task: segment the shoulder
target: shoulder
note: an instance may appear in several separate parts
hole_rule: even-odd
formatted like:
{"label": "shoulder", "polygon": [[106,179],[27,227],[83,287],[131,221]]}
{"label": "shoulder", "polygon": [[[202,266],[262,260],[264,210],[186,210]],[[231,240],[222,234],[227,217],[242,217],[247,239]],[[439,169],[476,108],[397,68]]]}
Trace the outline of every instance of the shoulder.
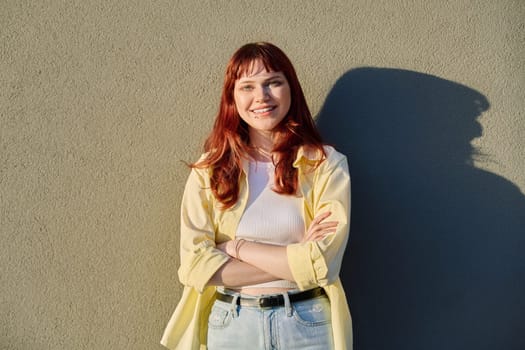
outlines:
{"label": "shoulder", "polygon": [[208,184],[211,176],[211,167],[204,164],[206,159],[207,159],[208,153],[203,153],[198,159],[197,161],[191,164],[188,164],[191,170],[190,172],[189,179],[200,183],[203,185]]}
{"label": "shoulder", "polygon": [[297,160],[305,159],[309,161],[323,161],[321,160],[336,161],[345,158],[345,155],[336,150],[333,146],[327,145],[323,145],[324,155],[319,149],[308,146],[302,146],[299,150],[297,154]]}
{"label": "shoulder", "polygon": [[324,148],[325,154],[326,156],[322,163],[319,165],[318,170],[319,175],[324,174],[331,174],[335,172],[335,171],[344,173],[348,174],[348,166],[347,157],[342,153],[336,150],[334,147],[326,145]]}
{"label": "shoulder", "polygon": [[342,153],[338,151],[333,147],[325,144],[324,149],[326,156],[325,161],[329,164],[336,164],[346,160],[346,156]]}
{"label": "shoulder", "polygon": [[294,165],[308,174],[312,170],[317,173],[323,173],[332,171],[336,168],[341,166],[346,169],[348,168],[347,163],[347,159],[345,155],[329,145],[324,145],[323,147],[324,153],[317,149],[305,147],[301,147],[298,152],[296,161],[295,161]]}

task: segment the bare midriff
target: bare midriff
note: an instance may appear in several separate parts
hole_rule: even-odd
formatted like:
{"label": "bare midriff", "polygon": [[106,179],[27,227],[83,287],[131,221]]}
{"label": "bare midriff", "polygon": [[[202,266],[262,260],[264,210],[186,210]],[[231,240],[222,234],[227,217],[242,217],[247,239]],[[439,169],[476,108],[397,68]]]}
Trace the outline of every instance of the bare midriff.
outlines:
{"label": "bare midriff", "polygon": [[291,290],[292,289],[286,288],[238,288],[234,289],[230,288],[229,289],[240,293],[243,294],[255,296],[265,295],[278,294]]}

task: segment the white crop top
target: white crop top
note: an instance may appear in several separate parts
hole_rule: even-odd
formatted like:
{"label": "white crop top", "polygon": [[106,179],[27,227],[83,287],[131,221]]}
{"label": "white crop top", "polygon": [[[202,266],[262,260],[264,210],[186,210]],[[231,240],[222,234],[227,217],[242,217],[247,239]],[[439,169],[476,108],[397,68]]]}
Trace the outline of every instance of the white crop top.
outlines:
{"label": "white crop top", "polygon": [[[302,199],[295,196],[277,194],[272,190],[275,169],[272,162],[259,162],[251,161],[248,174],[249,196],[246,208],[237,227],[236,238],[242,238],[246,240],[279,245],[286,245],[299,242],[305,233],[305,225],[302,213]],[[297,284],[286,280],[279,280],[255,285],[245,286],[245,288],[258,288],[271,287],[297,289]]]}

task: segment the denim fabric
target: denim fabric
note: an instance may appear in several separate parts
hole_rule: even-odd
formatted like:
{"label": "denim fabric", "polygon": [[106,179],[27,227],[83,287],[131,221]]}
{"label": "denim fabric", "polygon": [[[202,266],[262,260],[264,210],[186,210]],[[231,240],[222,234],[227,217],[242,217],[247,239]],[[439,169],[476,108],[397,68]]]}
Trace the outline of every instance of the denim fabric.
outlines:
{"label": "denim fabric", "polygon": [[333,340],[331,322],[330,302],[326,295],[304,301],[289,303],[288,293],[284,293],[285,301],[285,306],[268,308],[237,306],[235,299],[230,303],[217,300],[214,304],[208,320],[208,340],[207,345],[209,350],[292,350],[296,349],[307,350],[328,350],[333,349]]}

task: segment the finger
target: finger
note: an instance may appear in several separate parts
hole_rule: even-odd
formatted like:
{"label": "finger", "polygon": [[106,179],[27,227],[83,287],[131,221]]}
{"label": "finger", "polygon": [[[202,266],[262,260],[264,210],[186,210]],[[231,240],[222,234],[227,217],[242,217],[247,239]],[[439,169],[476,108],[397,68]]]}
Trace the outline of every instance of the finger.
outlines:
{"label": "finger", "polygon": [[330,225],[338,223],[338,221],[330,221],[324,222],[312,221],[312,222],[309,227],[308,230],[312,230],[321,225],[328,224]]}
{"label": "finger", "polygon": [[304,237],[302,241],[304,242],[309,241],[311,241],[315,239],[317,232],[315,231],[308,231]]}
{"label": "finger", "polygon": [[316,228],[333,227],[338,226],[338,221],[331,221],[329,222],[325,222],[315,225]]}
{"label": "finger", "polygon": [[308,231],[305,235],[304,239],[307,240],[311,240],[313,236],[314,237],[320,234],[322,235],[323,234],[327,232],[335,232],[337,228],[338,224],[337,222],[331,222],[329,223],[325,223],[313,226]]}
{"label": "finger", "polygon": [[313,236],[323,236],[330,233],[335,233],[337,231],[336,227],[329,227],[331,228],[326,228],[322,230],[316,231]]}
{"label": "finger", "polygon": [[320,241],[333,234],[335,233],[333,232],[325,232],[325,233],[313,236],[309,239],[304,241]]}
{"label": "finger", "polygon": [[311,227],[309,231],[314,232],[316,232],[328,229],[333,229],[337,228],[338,224],[337,222],[332,222],[330,223],[325,223],[316,225],[312,227]]}
{"label": "finger", "polygon": [[323,221],[325,219],[331,215],[331,212],[330,211],[322,213],[314,218],[313,222],[315,223],[319,223]]}
{"label": "finger", "polygon": [[324,239],[327,236],[336,232],[336,228],[330,228],[326,229],[313,232],[304,239],[304,241],[315,241]]}

